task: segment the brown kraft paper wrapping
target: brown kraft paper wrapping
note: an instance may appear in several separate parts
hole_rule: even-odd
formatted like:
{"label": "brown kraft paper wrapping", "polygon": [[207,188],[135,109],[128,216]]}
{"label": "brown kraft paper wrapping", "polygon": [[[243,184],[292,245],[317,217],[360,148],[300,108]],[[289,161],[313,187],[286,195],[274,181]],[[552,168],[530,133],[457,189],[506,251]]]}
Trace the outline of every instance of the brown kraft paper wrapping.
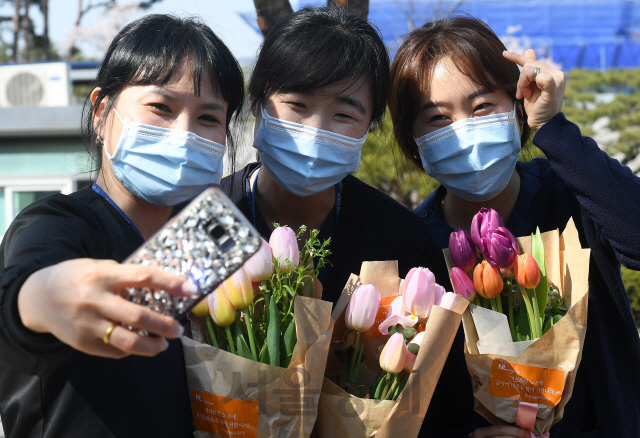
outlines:
{"label": "brown kraft paper wrapping", "polygon": [[[257,400],[259,404],[258,437],[309,437],[314,426],[330,340],[334,324],[331,318],[331,303],[313,298],[297,296],[294,303],[294,311],[298,343],[288,368],[275,367],[246,359],[206,344],[200,327],[192,321],[192,338],[181,336],[183,347],[189,391],[195,390],[239,400]],[[194,436],[198,438],[222,436],[208,432],[196,430]]]}
{"label": "brown kraft paper wrapping", "polygon": [[[396,401],[365,399],[353,396],[327,378],[324,379],[318,411],[317,432],[319,437],[399,437],[408,438],[417,436],[464,311],[469,303],[463,298],[457,295],[451,310],[434,306],[426,325],[424,337],[412,373]],[[340,340],[346,331],[344,313],[349,300],[356,287],[361,284],[374,284],[382,296],[402,295],[401,281],[398,277],[397,261],[363,262],[360,278],[352,273],[332,313],[335,324],[332,341]],[[365,344],[364,353],[367,357],[362,366],[369,366],[364,384],[368,387],[374,383],[379,371],[379,346],[385,343],[389,336],[370,338],[361,335],[361,341]],[[339,345],[331,345],[327,363],[327,376],[337,381],[342,365],[332,352]],[[348,339],[352,343],[353,333]]]}
{"label": "brown kraft paper wrapping", "polygon": [[[536,436],[545,433],[562,418],[565,406],[571,397],[578,367],[581,359],[587,325],[589,260],[590,250],[581,248],[577,230],[571,218],[562,235],[557,230],[541,233],[545,251],[545,261],[549,284],[553,284],[564,298],[565,304],[569,309],[566,315],[546,333],[516,357],[487,354],[479,354],[477,349],[478,335],[469,310],[465,311],[462,319],[465,336],[465,357],[472,380],[474,395],[474,409],[494,425],[515,424],[519,401],[490,395],[490,387],[492,364],[495,359],[503,359],[513,363],[545,368],[558,369],[564,371],[564,386],[561,398],[555,407],[539,404],[534,430]],[[531,237],[517,238],[522,253],[531,251]],[[444,249],[445,256],[449,270],[453,267],[448,250]]]}

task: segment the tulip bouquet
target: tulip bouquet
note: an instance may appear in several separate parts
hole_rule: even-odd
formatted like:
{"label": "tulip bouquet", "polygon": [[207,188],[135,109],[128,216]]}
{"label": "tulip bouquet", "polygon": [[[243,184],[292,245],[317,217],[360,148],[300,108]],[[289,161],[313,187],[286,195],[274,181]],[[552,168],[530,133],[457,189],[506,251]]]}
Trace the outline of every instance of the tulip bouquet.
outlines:
{"label": "tulip bouquet", "polygon": [[447,291],[436,283],[433,273],[425,268],[413,268],[403,280],[398,277],[397,262],[364,262],[359,276],[352,275],[332,313],[336,324],[321,397],[317,424],[320,436],[388,436],[392,433],[403,433],[408,436],[417,436],[440,373],[468,302],[464,297]]}
{"label": "tulip bouquet", "polygon": [[531,237],[531,252],[520,253],[518,242],[509,230],[505,227],[502,219],[495,210],[483,208],[474,216],[471,227],[471,234],[461,228],[451,234],[449,240],[449,253],[454,266],[451,270],[451,280],[455,291],[472,299],[475,304],[506,315],[512,341],[527,341],[539,338],[545,333],[566,314],[567,310],[556,286],[548,283],[546,272],[544,246],[539,229]]}
{"label": "tulip bouquet", "polygon": [[[327,262],[329,240],[320,243],[317,230],[312,230],[302,249],[298,249],[298,239],[307,230],[303,227],[296,233],[288,227],[280,227],[276,225],[268,243],[263,240],[259,251],[192,310],[191,325],[191,336],[182,338],[189,385],[192,389],[192,404],[196,429],[204,436],[209,433],[231,437],[243,431],[237,427],[238,421],[230,422],[235,428],[219,426],[222,419],[243,417],[251,409],[239,402],[254,400],[258,406],[253,415],[257,436],[309,436],[317,413],[318,394],[313,397],[306,394],[319,393],[333,324],[330,317],[331,304],[319,300],[322,290],[316,274]],[[217,416],[211,414],[211,402],[219,407]],[[237,404],[229,404],[228,399],[234,399]]]}
{"label": "tulip bouquet", "polygon": [[465,336],[465,356],[474,389],[475,410],[495,425],[513,423],[539,436],[543,435],[562,418],[564,409],[571,396],[576,373],[581,357],[587,320],[589,249],[582,249],[573,220],[569,221],[561,236],[557,230],[516,238],[505,228],[502,220],[495,211],[483,208],[473,219],[470,233],[459,229],[450,235],[449,248],[444,251],[454,291],[473,300],[462,319]]}

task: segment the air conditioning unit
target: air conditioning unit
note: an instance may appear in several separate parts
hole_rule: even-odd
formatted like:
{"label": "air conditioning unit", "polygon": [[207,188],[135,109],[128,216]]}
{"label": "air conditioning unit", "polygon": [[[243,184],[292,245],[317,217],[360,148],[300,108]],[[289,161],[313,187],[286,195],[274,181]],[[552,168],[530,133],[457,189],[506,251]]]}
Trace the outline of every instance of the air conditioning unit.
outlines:
{"label": "air conditioning unit", "polygon": [[68,106],[70,99],[72,88],[70,81],[69,68],[66,62],[45,62],[41,63],[6,65],[0,66],[0,107],[23,107],[27,106],[50,107]]}

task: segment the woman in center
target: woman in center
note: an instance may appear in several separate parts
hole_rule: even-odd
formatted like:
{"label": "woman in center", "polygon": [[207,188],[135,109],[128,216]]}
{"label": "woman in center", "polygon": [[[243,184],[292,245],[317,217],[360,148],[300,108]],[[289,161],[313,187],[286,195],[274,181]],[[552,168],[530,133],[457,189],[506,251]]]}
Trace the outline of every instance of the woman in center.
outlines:
{"label": "woman in center", "polygon": [[263,235],[267,239],[276,223],[298,229],[301,225],[320,230],[319,240],[331,238],[329,265],[320,272],[324,300],[336,302],[351,273],[359,273],[362,261],[399,260],[399,275],[403,278],[411,268],[418,266],[431,267],[442,255],[432,240],[427,226],[400,204],[349,174],[358,171],[361,151],[369,131],[381,123],[385,110],[390,79],[388,54],[378,32],[364,20],[338,9],[305,8],[282,19],[266,37],[259,53],[249,85],[249,92],[256,123],[254,146],[259,154],[260,162],[252,163],[221,182],[222,187]]}

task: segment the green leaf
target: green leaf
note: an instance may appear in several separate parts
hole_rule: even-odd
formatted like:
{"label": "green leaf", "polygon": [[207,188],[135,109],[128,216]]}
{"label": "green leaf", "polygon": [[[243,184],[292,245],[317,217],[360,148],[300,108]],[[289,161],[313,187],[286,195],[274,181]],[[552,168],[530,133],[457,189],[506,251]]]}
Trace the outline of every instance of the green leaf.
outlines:
{"label": "green leaf", "polygon": [[[383,380],[386,373],[382,371],[381,371],[375,383],[371,386],[369,394],[369,398],[371,399],[375,399],[376,397],[375,396],[378,390],[378,388]],[[381,388],[380,391],[381,393]]]}
{"label": "green leaf", "polygon": [[269,364],[269,357],[268,352],[267,345],[268,344],[264,343],[259,354],[259,362],[265,364]]}
{"label": "green leaf", "polygon": [[377,387],[374,394],[374,399],[380,399],[381,396],[386,382],[386,376],[389,374],[385,372],[386,373],[383,373],[380,379]]}
{"label": "green leaf", "polygon": [[345,363],[347,359],[347,348],[344,346],[340,346],[342,347],[337,348],[334,350],[334,354],[338,361],[342,363]]}
{"label": "green leaf", "polygon": [[256,359],[252,355],[249,347],[242,332],[238,318],[237,317],[234,323],[234,334],[237,352],[237,356],[238,355],[247,359],[254,360]]}
{"label": "green leaf", "polygon": [[410,327],[405,327],[404,330],[403,334],[406,341],[408,341],[412,339],[416,333],[418,331],[414,328]]}
{"label": "green leaf", "polygon": [[548,295],[548,284],[545,261],[544,254],[544,246],[541,237],[539,227],[536,227],[536,234],[532,234],[531,254],[538,265],[540,272],[540,281],[535,290],[535,294],[539,312],[540,315],[543,315],[547,303]]}
{"label": "green leaf", "polygon": [[408,345],[408,349],[412,354],[417,355],[420,347],[419,345],[413,343],[409,343]]}
{"label": "green leaf", "polygon": [[267,345],[270,361],[270,365],[275,366],[280,366],[280,319],[278,309],[275,301],[273,298],[269,300],[269,306],[268,310],[269,314],[269,323],[267,331]]}
{"label": "green leaf", "polygon": [[281,345],[282,351],[283,356],[280,361],[280,366],[286,368],[289,364],[294,350],[297,342],[297,338],[295,328],[295,319],[293,314],[291,314],[287,317],[288,321],[288,325],[283,336]]}
{"label": "green leaf", "polygon": [[522,303],[519,308],[517,314],[515,318],[516,324],[516,331],[520,338],[519,340],[527,340],[531,338],[531,333],[527,311],[524,303]]}

